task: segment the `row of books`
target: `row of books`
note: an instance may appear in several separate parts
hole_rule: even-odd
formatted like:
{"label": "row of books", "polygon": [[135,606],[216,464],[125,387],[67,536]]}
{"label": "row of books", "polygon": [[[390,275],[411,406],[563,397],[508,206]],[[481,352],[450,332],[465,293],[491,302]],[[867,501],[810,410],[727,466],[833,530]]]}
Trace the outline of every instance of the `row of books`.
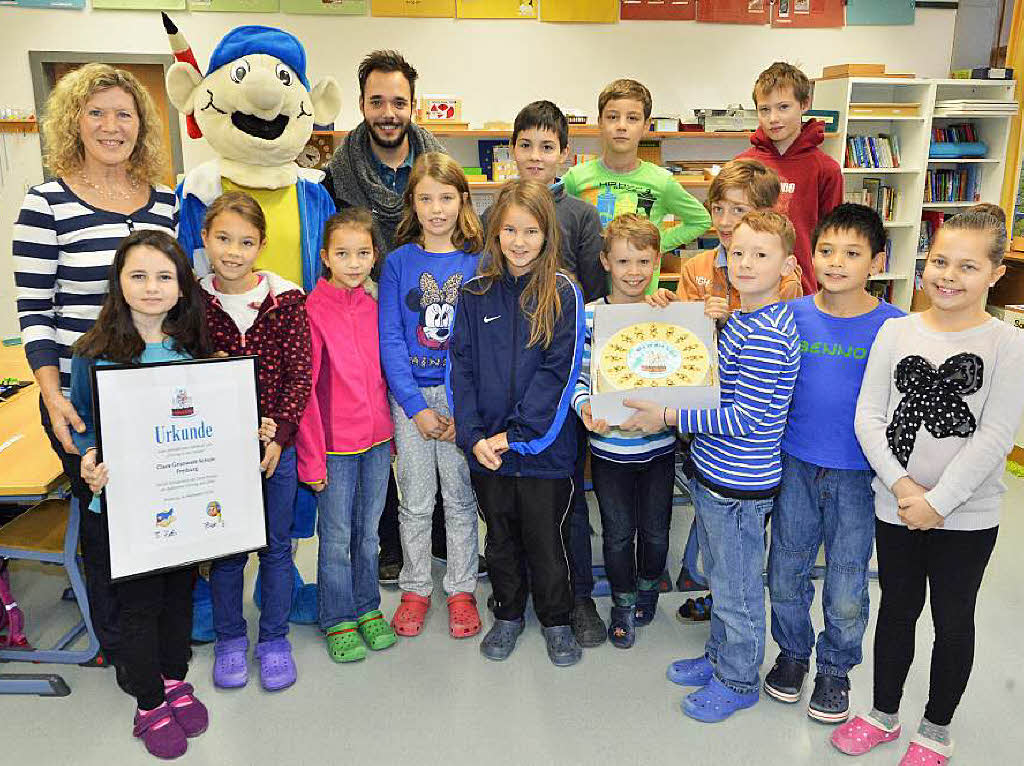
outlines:
{"label": "row of books", "polygon": [[845,201],[865,205],[872,208],[881,216],[884,221],[892,221],[896,220],[900,197],[900,193],[895,187],[885,184],[878,178],[864,178],[863,183],[863,189],[846,192],[844,196]]}
{"label": "row of books", "polygon": [[947,169],[928,170],[926,174],[924,196],[924,202],[976,202],[980,200],[980,189],[982,177],[981,167],[971,166],[963,170]]}
{"label": "row of books", "polygon": [[973,124],[971,123],[960,123],[956,124],[951,124],[944,127],[933,127],[933,140],[937,142],[950,142],[954,143],[975,142],[979,140]]}
{"label": "row of books", "polygon": [[918,247],[917,249],[919,253],[925,253],[929,252],[937,231],[947,216],[941,211],[922,211]]}
{"label": "row of books", "polygon": [[900,150],[899,139],[897,135],[880,134],[876,136],[851,136],[847,138],[846,168],[900,168]]}

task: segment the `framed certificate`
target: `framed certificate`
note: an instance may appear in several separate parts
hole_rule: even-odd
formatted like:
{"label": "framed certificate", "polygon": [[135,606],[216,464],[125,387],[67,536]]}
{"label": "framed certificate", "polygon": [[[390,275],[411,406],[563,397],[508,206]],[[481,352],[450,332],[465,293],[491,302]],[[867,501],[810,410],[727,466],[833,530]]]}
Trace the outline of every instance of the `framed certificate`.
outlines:
{"label": "framed certificate", "polygon": [[110,479],[101,496],[108,517],[111,575],[114,581],[262,548],[267,544],[262,475],[260,469],[259,421],[255,356],[136,365],[96,365],[93,369],[93,390],[98,456],[108,467]]}

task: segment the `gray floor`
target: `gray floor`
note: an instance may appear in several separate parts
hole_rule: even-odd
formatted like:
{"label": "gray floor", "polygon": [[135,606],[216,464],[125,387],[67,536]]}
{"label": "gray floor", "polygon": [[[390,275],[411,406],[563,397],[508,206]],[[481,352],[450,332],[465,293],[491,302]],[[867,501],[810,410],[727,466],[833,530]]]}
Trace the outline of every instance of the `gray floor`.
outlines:
{"label": "gray floor", "polygon": [[[211,682],[212,646],[197,647],[190,678],[211,712],[211,730],[191,743],[184,764],[288,764],[326,762],[460,764],[835,764],[851,762],[826,743],[830,729],[807,719],[802,705],[785,706],[768,699],[718,725],[702,725],[683,716],[678,705],[686,691],[666,681],[663,671],[671,660],[701,653],[707,624],[683,626],[672,617],[684,594],[664,595],[655,623],[640,631],[636,647],[624,652],[606,645],[588,652],[575,668],[556,669],[547,661],[537,623],[532,617],[512,659],[502,664],[485,661],[477,651],[478,638],[455,642],[447,636],[443,596],[434,603],[424,634],[351,666],[331,663],[313,626],[295,626],[291,635],[301,678],[293,688],[273,695],[261,691],[255,671],[247,688],[230,692],[214,690]],[[984,584],[978,610],[978,651],[972,681],[954,723],[958,764],[1018,764],[1023,743],[1024,655],[1022,598],[1024,523],[1018,511],[1024,499],[1024,481],[1010,477],[1000,538]],[[133,701],[117,689],[110,669],[2,664],[3,672],[61,672],[73,690],[67,698],[0,697],[0,763],[30,766],[57,764],[132,764],[153,762],[130,735]],[[14,570],[14,585],[30,618],[30,639],[45,638],[73,616],[71,608],[56,601],[65,582],[55,569],[23,564]],[[925,612],[918,634],[918,658],[909,680],[903,708],[908,730],[916,727],[927,694],[927,659],[933,634]],[[854,708],[870,704],[872,618],[867,634],[865,663],[852,672]],[[897,764],[910,733],[900,742],[859,759],[861,764]],[[672,562],[676,560],[693,512],[681,508],[674,517]],[[315,548],[309,541],[300,548],[300,567],[310,575],[315,569]],[[387,590],[383,606],[389,617],[398,602],[397,591]],[[482,605],[490,588],[484,580],[477,591]],[[770,639],[765,672],[776,654]],[[248,604],[247,615],[254,631],[255,608]],[[434,570],[440,595],[440,568]],[[606,614],[607,598],[598,605]]]}

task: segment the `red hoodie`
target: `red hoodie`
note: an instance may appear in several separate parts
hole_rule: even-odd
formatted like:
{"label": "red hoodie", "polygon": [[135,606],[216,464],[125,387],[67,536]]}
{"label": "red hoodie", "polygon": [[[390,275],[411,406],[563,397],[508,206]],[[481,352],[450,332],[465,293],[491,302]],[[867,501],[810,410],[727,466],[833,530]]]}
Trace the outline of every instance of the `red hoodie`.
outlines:
{"label": "red hoodie", "polygon": [[773,142],[759,128],[750,139],[752,148],[737,156],[755,159],[774,169],[780,175],[781,189],[777,209],[790,217],[796,232],[795,254],[802,269],[803,295],[812,295],[817,292],[817,284],[811,258],[811,234],[820,219],[843,201],[843,179],[840,165],[817,147],[824,141],[824,124],[818,120],[811,120],[804,124],[802,131],[784,155],[780,155]]}

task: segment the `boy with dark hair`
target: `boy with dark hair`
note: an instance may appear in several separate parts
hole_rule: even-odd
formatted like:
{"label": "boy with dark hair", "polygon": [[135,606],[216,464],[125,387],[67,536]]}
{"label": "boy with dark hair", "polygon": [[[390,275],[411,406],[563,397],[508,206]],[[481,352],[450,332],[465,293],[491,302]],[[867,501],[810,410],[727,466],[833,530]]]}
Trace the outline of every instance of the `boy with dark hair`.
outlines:
{"label": "boy with dark hair", "polygon": [[[603,226],[622,213],[636,213],[649,219],[661,228],[662,220],[672,215],[676,224],[662,232],[661,252],[671,251],[691,241],[706,231],[710,224],[710,217],[705,207],[680,185],[668,171],[638,157],[638,145],[649,129],[652,106],[650,90],[636,80],[619,79],[608,85],[598,97],[599,123],[603,152],[602,157],[573,167],[562,177],[566,191],[596,206]],[[660,260],[648,289],[649,294],[657,290],[660,271]]]}
{"label": "boy with dark hair", "polygon": [[765,693],[782,702],[798,702],[816,640],[809,611],[815,590],[809,575],[823,542],[826,561],[823,595],[824,630],[816,638],[817,675],[806,713],[824,723],[840,723],[849,716],[849,670],[862,661],[861,646],[869,611],[867,572],[875,531],[875,510],[871,485],[873,474],[854,432],[854,414],[869,351],[883,322],[904,312],[870,295],[865,288],[870,275],[884,270],[886,235],[883,222],[874,209],[858,204],[841,204],[820,222],[813,235],[813,261],[820,292],[789,302],[800,336],[801,363],[782,445],[782,484],[772,521],[768,576],[772,611],[771,630],[781,652],[764,682]]}
{"label": "boy with dark hair", "polygon": [[777,171],[781,181],[781,192],[778,209],[791,218],[797,236],[795,254],[802,273],[803,294],[810,295],[818,290],[811,262],[810,235],[817,221],[842,202],[843,192],[842,172],[837,162],[819,149],[824,139],[824,124],[817,120],[810,120],[805,124],[802,119],[811,104],[811,83],[801,70],[786,62],[776,62],[760,74],[754,86],[753,97],[758,116],[759,127],[750,140],[753,147],[740,155],[758,160]]}
{"label": "boy with dark hair", "polygon": [[[561,237],[561,256],[566,269],[579,281],[586,303],[596,300],[608,293],[608,283],[600,258],[603,243],[600,218],[594,206],[568,193],[557,175],[568,154],[569,124],[563,112],[553,102],[542,100],[530,103],[520,111],[514,122],[511,145],[519,176],[543,183],[551,188]],[[591,596],[594,587],[589,513],[583,488],[586,453],[586,430],[577,429],[580,441],[574,480],[573,508],[570,523],[569,542],[575,601],[572,619],[574,633],[581,646],[592,649],[606,639],[606,630]],[[489,208],[481,217],[486,228],[489,218]]]}
{"label": "boy with dark hair", "polygon": [[[594,206],[566,193],[565,186],[558,178],[558,173],[568,154],[569,129],[565,114],[551,101],[542,100],[530,103],[519,112],[515,119],[510,144],[519,177],[535,180],[550,187],[555,203],[556,215],[561,235],[561,252],[564,266],[579,281],[586,302],[596,300],[606,294],[608,288],[604,270],[599,259],[602,243],[600,218]],[[482,217],[485,228],[489,217],[489,208]]]}

